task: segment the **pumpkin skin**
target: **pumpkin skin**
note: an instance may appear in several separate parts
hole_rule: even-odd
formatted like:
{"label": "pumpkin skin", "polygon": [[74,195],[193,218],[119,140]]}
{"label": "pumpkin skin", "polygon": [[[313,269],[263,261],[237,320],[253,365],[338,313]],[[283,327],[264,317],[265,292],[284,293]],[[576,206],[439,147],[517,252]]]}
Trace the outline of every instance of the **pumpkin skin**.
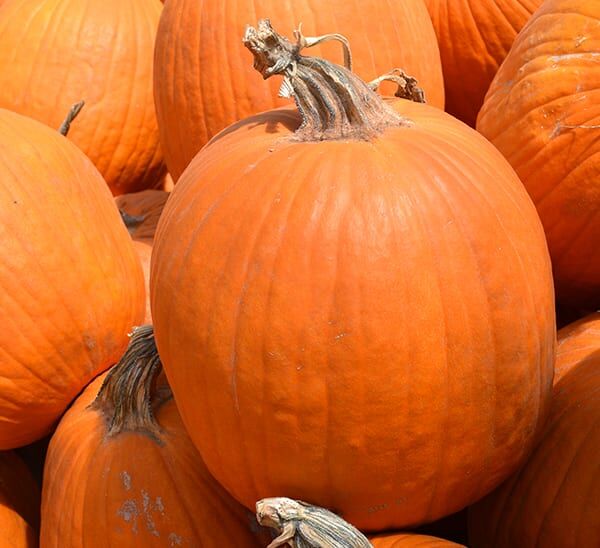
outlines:
{"label": "pumpkin skin", "polygon": [[397,533],[373,537],[369,538],[374,548],[453,548],[457,548],[464,545],[457,544],[453,542],[435,537],[410,533]]}
{"label": "pumpkin skin", "polygon": [[27,467],[13,452],[3,450],[0,454],[0,544],[7,548],[35,548],[38,544],[36,531],[39,525],[39,509],[40,495],[38,487]]}
{"label": "pumpkin skin", "polygon": [[[107,434],[111,415],[97,408],[90,408],[106,377],[105,373],[93,381],[64,415],[51,441],[46,461],[42,497],[42,525],[40,539],[42,548],[138,547],[191,546],[202,548],[219,548],[223,547],[258,548],[265,545],[256,531],[260,529],[252,514],[232,499],[208,472],[184,428],[163,375],[158,377],[151,398],[152,408],[159,431],[156,437],[141,429]],[[134,383],[129,399],[138,392]]]}
{"label": "pumpkin skin", "polygon": [[86,383],[117,360],[127,345],[130,328],[142,321],[144,308],[144,290],[142,270],[128,235],[104,180],[90,161],[77,147],[53,130],[21,115],[0,109],[0,159],[3,175],[0,182],[0,261],[2,272],[0,349],[0,449],[8,449],[28,444],[44,436]]}
{"label": "pumpkin skin", "polygon": [[516,170],[535,203],[544,226],[552,260],[558,302],[595,310],[600,307],[600,254],[594,252],[600,239],[600,142],[598,135],[600,120],[600,64],[597,59],[600,48],[600,3],[583,0],[548,0],[522,31],[491,85],[476,126],[504,155]]}
{"label": "pumpkin skin", "polygon": [[443,71],[446,97],[446,111],[475,128],[477,115],[483,103],[485,95],[499,67],[505,58],[518,33],[538,7],[542,4],[542,0],[477,0],[473,1],[453,0],[425,0],[438,38]]}
{"label": "pumpkin skin", "polygon": [[[278,96],[279,82],[261,82],[252,69],[251,58],[240,41],[246,25],[268,15],[274,26],[291,31],[303,22],[303,32],[310,37],[338,31],[349,39],[353,53],[353,70],[364,79],[373,79],[398,66],[418,79],[430,105],[444,108],[443,80],[438,46],[429,16],[422,0],[405,0],[401,2],[322,0],[316,3],[275,0],[256,0],[252,2],[233,0],[215,1],[179,0],[167,4],[162,15],[156,40],[154,92],[162,146],[169,171],[176,182],[198,150],[218,132],[227,126],[247,116],[286,104]],[[311,55],[342,61],[339,44],[329,43],[309,49]]]}
{"label": "pumpkin skin", "polygon": [[576,365],[593,357],[594,353],[600,348],[600,312],[590,315],[561,329],[558,334],[557,357],[555,368],[555,372],[554,383],[558,381]]}
{"label": "pumpkin skin", "polygon": [[279,493],[336,510],[345,520],[366,531],[420,524],[457,511],[490,491],[516,468],[531,449],[533,436],[545,417],[551,389],[555,338],[553,294],[549,257],[537,213],[515,173],[496,150],[477,133],[434,107],[398,100],[392,104],[413,126],[389,129],[374,141],[295,142],[289,138],[300,122],[294,109],[273,110],[240,122],[218,135],[196,156],[175,187],[159,221],[151,269],[151,301],[158,348],[185,425],[213,475],[239,500],[250,508],[256,500]]}
{"label": "pumpkin skin", "polygon": [[158,0],[107,0],[100,2],[88,0],[4,0],[0,14],[0,94],[0,106],[34,118],[58,129],[71,104],[83,99],[86,104],[69,132],[69,139],[85,152],[102,174],[115,195],[158,185],[164,171],[153,99],[152,80],[154,41],[162,7]]}
{"label": "pumpkin skin", "polygon": [[595,314],[571,327],[560,330],[557,357],[558,380],[555,384],[549,420],[535,449],[525,465],[496,491],[469,510],[469,539],[473,547],[502,547],[517,546],[525,548],[537,546],[564,548],[600,545],[600,475],[597,458],[600,453],[600,354],[600,314]]}
{"label": "pumpkin skin", "polygon": [[146,309],[143,323],[148,324],[152,323],[149,288],[150,266],[153,242],[157,224],[169,194],[168,192],[150,189],[141,192],[122,195],[115,198],[115,202],[120,209],[133,217],[144,218],[141,222],[128,228],[133,240],[133,246],[140,260],[143,269],[146,293]]}

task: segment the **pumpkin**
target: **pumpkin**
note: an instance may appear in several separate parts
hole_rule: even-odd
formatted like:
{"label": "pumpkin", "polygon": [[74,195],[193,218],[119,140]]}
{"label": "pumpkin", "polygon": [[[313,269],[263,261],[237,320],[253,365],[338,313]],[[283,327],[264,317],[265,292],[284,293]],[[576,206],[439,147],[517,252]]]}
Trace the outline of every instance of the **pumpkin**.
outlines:
{"label": "pumpkin", "polygon": [[115,198],[115,202],[120,211],[126,215],[125,222],[131,235],[134,240],[146,240],[153,241],[157,225],[164,206],[169,196],[168,192],[154,189],[150,189],[141,192],[125,194]]}
{"label": "pumpkin", "polygon": [[152,323],[149,293],[149,285],[150,265],[154,235],[158,221],[169,194],[164,191],[151,189],[142,192],[126,194],[116,197],[115,202],[119,208],[126,225],[133,239],[133,245],[143,267],[146,292],[146,308],[144,323]]}
{"label": "pumpkin", "polygon": [[394,533],[369,538],[374,548],[457,548],[464,545],[457,544],[453,542],[432,536],[409,533]]}
{"label": "pumpkin", "polygon": [[600,311],[588,316],[561,329],[559,332],[554,382],[558,381],[576,365],[593,357],[594,352],[597,352],[600,347]]}
{"label": "pumpkin", "polygon": [[39,488],[25,464],[12,451],[0,451],[0,543],[3,547],[12,548],[37,548],[37,529],[39,525]]}
{"label": "pumpkin", "polygon": [[593,310],[600,308],[600,254],[594,251],[600,241],[600,66],[598,61],[600,48],[600,3],[588,0],[548,0],[523,29],[491,85],[476,126],[504,155],[516,170],[535,203],[544,226],[552,260],[558,301],[573,306],[581,306]]}
{"label": "pumpkin", "polygon": [[518,33],[537,8],[542,4],[542,0],[478,0],[474,1],[440,0],[425,0],[432,20],[439,43],[446,97],[446,111],[473,127],[489,86],[497,71],[507,54]]}
{"label": "pumpkin", "polygon": [[597,464],[600,453],[600,351],[600,314],[595,314],[571,327],[560,330],[557,357],[557,375],[549,420],[543,433],[527,463],[496,491],[469,510],[469,538],[473,547],[532,547],[536,546],[568,548],[600,545],[600,469]]}
{"label": "pumpkin", "polygon": [[[393,67],[402,67],[418,79],[432,105],[444,108],[444,99],[441,66],[435,34],[423,0],[404,0],[400,2],[322,0],[316,3],[273,0],[256,0],[252,2],[240,2],[236,0],[177,0],[166,5],[162,15],[156,41],[154,91],[162,146],[169,171],[176,181],[199,149],[218,132],[230,124],[248,116],[284,104],[278,97],[279,86],[274,82],[260,82],[254,75],[249,61],[250,57],[240,42],[246,23],[256,17],[271,14],[273,25],[291,30],[304,22],[304,32],[319,36],[341,29],[353,45],[353,69],[362,77],[371,79]],[[316,46],[314,54],[328,52],[341,58],[336,43]]]}
{"label": "pumpkin", "polygon": [[158,0],[105,0],[98,2],[83,0],[3,0],[0,16],[0,106],[34,118],[58,129],[66,110],[74,102],[83,99],[86,105],[68,137],[87,154],[102,174],[115,195],[158,185],[164,171],[152,92],[153,47],[162,5]]}
{"label": "pumpkin", "polygon": [[276,65],[285,76],[282,88],[295,94],[304,118],[292,107],[270,111],[241,121],[219,134],[195,157],[170,196],[158,224],[151,268],[151,303],[157,343],[181,416],[210,471],[236,498],[250,508],[261,497],[283,494],[334,509],[360,529],[374,530],[415,525],[455,512],[486,494],[517,468],[531,448],[534,435],[545,418],[551,389],[555,339],[552,279],[543,231],[534,208],[517,176],[500,154],[476,132],[435,107],[398,99],[387,105],[354,74],[322,59],[302,56],[264,20],[257,29],[249,29],[245,41],[257,56],[255,63],[266,75]]}
{"label": "pumpkin", "polygon": [[0,262],[1,266],[0,321],[0,449],[8,449],[28,444],[46,435],[70,402],[89,381],[116,361],[126,347],[130,328],[143,319],[144,291],[142,270],[105,181],[85,155],[64,137],[44,125],[15,113],[0,109],[0,160],[3,175],[0,181]]}
{"label": "pumpkin", "polygon": [[161,368],[150,325],[134,330],[129,349],[116,366],[90,384],[63,417],[50,443],[43,476],[41,547],[88,548],[110,546],[145,547],[175,546],[257,548],[264,546],[257,532],[260,528],[250,512],[234,501],[210,475],[184,429]]}

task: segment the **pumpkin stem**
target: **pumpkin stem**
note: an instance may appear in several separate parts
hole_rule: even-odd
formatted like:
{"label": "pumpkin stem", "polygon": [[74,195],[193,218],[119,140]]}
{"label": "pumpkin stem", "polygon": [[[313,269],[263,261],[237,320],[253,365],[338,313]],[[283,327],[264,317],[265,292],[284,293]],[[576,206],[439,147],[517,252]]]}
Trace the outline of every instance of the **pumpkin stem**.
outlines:
{"label": "pumpkin stem", "polygon": [[72,105],[67,115],[58,130],[61,135],[66,136],[70,129],[71,124],[78,115],[83,107],[85,103],[83,100]]}
{"label": "pumpkin stem", "polygon": [[396,83],[398,86],[394,96],[401,98],[410,100],[414,102],[426,103],[424,90],[418,86],[418,81],[413,77],[407,75],[402,69],[397,68],[375,79],[368,83],[369,87],[376,92],[383,81],[390,81]]}
{"label": "pumpkin stem", "polygon": [[302,33],[302,24],[299,24],[298,29],[294,30],[294,37],[296,38],[299,51],[305,48],[309,48],[328,41],[337,41],[343,46],[344,61],[344,65],[348,70],[352,71],[352,57],[349,40],[341,34],[333,33],[328,34],[316,37],[305,37]]}
{"label": "pumpkin stem", "polygon": [[338,516],[328,510],[302,502],[283,497],[262,499],[256,503],[256,515],[259,525],[274,528],[280,535],[272,541],[267,548],[273,548],[288,545],[294,548],[372,548],[372,544],[361,532]]}
{"label": "pumpkin stem", "polygon": [[91,408],[101,411],[107,422],[107,436],[113,436],[125,431],[144,433],[160,443],[161,429],[154,417],[153,410],[172,396],[169,387],[154,388],[154,381],[163,368],[156,347],[152,325],[144,325],[133,330],[128,348],[120,360],[108,373]]}
{"label": "pumpkin stem", "polygon": [[349,139],[370,140],[392,126],[410,125],[411,123],[395,112],[364,82],[348,69],[319,58],[299,55],[306,41],[300,30],[296,31],[297,43],[293,44],[274,30],[268,19],[259,20],[257,28],[247,27],[243,41],[254,57],[254,67],[265,79],[280,73],[284,78],[280,91],[281,97],[293,97],[303,120],[293,137],[297,140],[306,141]]}

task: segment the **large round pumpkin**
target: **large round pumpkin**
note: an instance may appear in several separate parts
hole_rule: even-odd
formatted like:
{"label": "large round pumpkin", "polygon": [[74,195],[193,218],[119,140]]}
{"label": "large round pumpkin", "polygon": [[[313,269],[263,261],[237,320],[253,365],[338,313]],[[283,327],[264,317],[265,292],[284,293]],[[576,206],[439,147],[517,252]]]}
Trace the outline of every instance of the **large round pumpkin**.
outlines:
{"label": "large round pumpkin", "polygon": [[472,1],[454,0],[425,0],[438,38],[444,78],[447,111],[473,127],[489,86],[519,32],[536,9],[542,4],[542,0],[476,0]]}
{"label": "large round pumpkin", "polygon": [[85,152],[103,175],[114,194],[143,189],[158,184],[164,171],[153,99],[152,82],[154,42],[162,5],[158,0],[3,0],[0,14],[0,106],[32,117],[57,129],[70,105],[80,100],[85,100],[85,106],[76,122],[71,127],[69,138]]}
{"label": "large round pumpkin", "polygon": [[[418,79],[430,104],[443,108],[444,100],[441,66],[435,34],[423,0],[410,0],[383,2],[379,0],[302,2],[286,0],[256,0],[252,2],[241,2],[237,0],[177,0],[166,4],[158,31],[155,55],[155,97],[162,145],[169,170],[176,181],[200,148],[215,134],[233,122],[284,103],[278,97],[279,87],[276,82],[261,82],[252,71],[251,58],[240,41],[246,24],[258,17],[270,17],[274,26],[290,32],[302,23],[304,33],[312,36],[341,32],[349,39],[352,46],[354,70],[364,79],[372,79],[396,67],[403,68]],[[326,53],[341,61],[338,43],[314,47],[315,55]]]}
{"label": "large round pumpkin", "polygon": [[143,268],[146,293],[146,310],[144,318],[144,324],[152,323],[149,288],[150,264],[155,231],[158,221],[168,197],[170,193],[160,190],[151,189],[140,192],[124,194],[115,198],[115,202],[120,210],[133,241],[134,246]]}
{"label": "large round pumpkin", "polygon": [[147,547],[188,546],[200,548],[258,548],[265,546],[258,535],[259,527],[251,513],[240,505],[211,477],[185,431],[165,379],[161,376],[150,325],[134,331],[130,348],[119,364],[90,384],[63,417],[51,441],[46,461],[43,489],[41,548]]}
{"label": "large round pumpkin", "polygon": [[600,308],[600,255],[597,251],[600,240],[600,52],[600,2],[587,0],[548,0],[524,28],[492,83],[478,119],[477,127],[504,155],[516,170],[535,203],[545,229],[553,265],[558,300],[568,304],[585,306],[593,310]]}
{"label": "large round pumpkin", "polygon": [[561,372],[555,385],[550,415],[546,428],[534,451],[524,467],[500,488],[470,510],[470,545],[474,547],[521,547],[576,548],[586,546],[600,546],[600,469],[598,460],[600,451],[600,314],[596,314],[569,328],[560,331],[557,358],[557,370]]}
{"label": "large round pumpkin", "polygon": [[245,41],[257,54],[256,65],[267,73],[275,65],[285,72],[284,89],[292,89],[305,113],[304,124],[295,109],[274,110],[246,119],[222,132],[194,158],[170,197],[157,228],[151,272],[151,302],[158,346],[183,420],[213,475],[249,508],[259,498],[283,494],[334,509],[355,526],[369,530],[427,522],[458,510],[484,495],[517,467],[531,448],[533,436],[545,417],[552,379],[555,332],[551,272],[543,231],[533,205],[513,170],[486,139],[439,109],[395,99],[394,111],[353,74],[318,58],[279,59],[294,48],[262,21],[258,30],[249,29]]}
{"label": "large round pumpkin", "polygon": [[34,479],[26,466],[12,451],[0,451],[0,545],[7,548],[37,548],[37,530],[39,526],[39,489]]}
{"label": "large round pumpkin", "polygon": [[125,227],[104,180],[90,161],[80,150],[57,132],[31,119],[0,109],[0,161],[2,172],[0,180],[0,311],[0,450],[27,444],[44,436],[76,395],[92,378],[115,362],[126,347],[130,328],[143,319],[144,291],[142,270]]}

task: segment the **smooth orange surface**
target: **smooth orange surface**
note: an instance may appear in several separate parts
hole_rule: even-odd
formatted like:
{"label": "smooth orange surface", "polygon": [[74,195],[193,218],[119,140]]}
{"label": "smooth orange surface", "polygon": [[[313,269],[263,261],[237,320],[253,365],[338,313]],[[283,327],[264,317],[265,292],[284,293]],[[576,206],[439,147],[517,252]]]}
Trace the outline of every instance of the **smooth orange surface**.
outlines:
{"label": "smooth orange surface", "polygon": [[152,323],[149,288],[150,265],[153,241],[158,221],[169,194],[168,192],[150,189],[141,192],[125,194],[115,198],[115,202],[120,209],[133,216],[143,217],[143,221],[138,225],[129,229],[133,240],[133,244],[143,268],[146,292],[146,310],[143,324]]}
{"label": "smooth orange surface", "polygon": [[254,535],[260,528],[251,513],[234,501],[210,475],[184,429],[173,399],[154,407],[155,418],[163,430],[160,443],[143,433],[123,432],[107,439],[105,418],[97,411],[87,408],[95,398],[103,380],[103,376],[91,383],[62,419],[50,443],[44,473],[42,513],[41,548],[135,548],[187,546],[201,548],[260,548],[267,545]]}
{"label": "smooth orange surface", "polygon": [[438,38],[443,71],[446,97],[446,111],[474,127],[478,113],[490,84],[519,32],[537,8],[542,4],[542,0],[425,0]]}
{"label": "smooth orange surface", "polygon": [[102,174],[115,195],[155,186],[164,172],[153,99],[152,80],[154,42],[162,5],[158,0],[3,0],[0,14],[0,106],[32,117],[54,128],[59,127],[72,104],[84,99],[86,104],[71,128],[69,138],[87,154]]}
{"label": "smooth orange surface", "polygon": [[597,354],[600,348],[600,312],[588,316],[561,329],[558,334],[557,358],[555,368],[555,383],[567,373],[576,365],[589,359],[598,359],[593,356]]}
{"label": "smooth orange surface", "polygon": [[600,3],[596,0],[548,0],[521,33],[491,86],[478,119],[477,128],[501,151],[518,173],[535,203],[545,229],[553,265],[558,301],[595,310],[600,308],[600,220],[600,70]]}
{"label": "smooth orange surface", "polygon": [[0,545],[4,548],[34,548],[38,547],[37,530],[39,523],[39,512],[40,496],[39,489],[27,467],[13,452],[5,451],[0,451]]}
{"label": "smooth orange surface", "polygon": [[329,141],[302,144],[288,139],[299,122],[295,110],[284,109],[252,117],[224,131],[197,155],[170,196],[158,226],[151,269],[151,303],[158,347],[185,424],[212,473],[248,508],[263,497],[283,495],[334,509],[355,526],[371,531],[413,525],[447,515],[480,498],[516,469],[532,446],[533,436],[545,418],[552,382],[555,336],[553,292],[548,253],[538,216],[520,181],[501,155],[479,134],[438,109],[397,99],[394,104],[414,125],[390,129],[373,141]]}
{"label": "smooth orange surface", "polygon": [[0,108],[0,281],[0,450],[25,445],[46,435],[67,406],[87,382],[118,359],[128,343],[128,332],[143,319],[144,293],[142,269],[105,181],[81,151],[57,132],[31,119]]}
{"label": "smooth orange surface", "polygon": [[[444,106],[443,80],[438,47],[434,31],[423,0],[382,1],[378,0],[321,0],[314,2],[291,0],[179,0],[167,3],[162,16],[157,37],[155,57],[155,98],[162,145],[169,171],[176,181],[200,148],[221,129],[245,117],[287,103],[277,97],[281,82],[275,78],[264,82],[253,68],[252,56],[241,43],[246,25],[255,25],[259,18],[270,18],[275,30],[292,39],[292,32],[301,22],[304,35],[313,36],[329,33],[341,33],[349,39],[354,59],[354,71],[365,80],[371,80],[399,66],[416,78],[424,89],[429,103],[440,108]],[[344,62],[340,45],[334,42],[304,50],[305,55],[320,56],[339,63]]]}
{"label": "smooth orange surface", "polygon": [[595,314],[559,332],[557,363],[558,380],[555,384],[550,416],[544,432],[524,467],[496,491],[470,510],[470,545],[474,547],[571,548],[600,546],[600,469],[598,459],[600,452],[600,314]]}
{"label": "smooth orange surface", "polygon": [[460,548],[462,545],[446,540],[431,536],[408,533],[396,533],[369,538],[374,548]]}

